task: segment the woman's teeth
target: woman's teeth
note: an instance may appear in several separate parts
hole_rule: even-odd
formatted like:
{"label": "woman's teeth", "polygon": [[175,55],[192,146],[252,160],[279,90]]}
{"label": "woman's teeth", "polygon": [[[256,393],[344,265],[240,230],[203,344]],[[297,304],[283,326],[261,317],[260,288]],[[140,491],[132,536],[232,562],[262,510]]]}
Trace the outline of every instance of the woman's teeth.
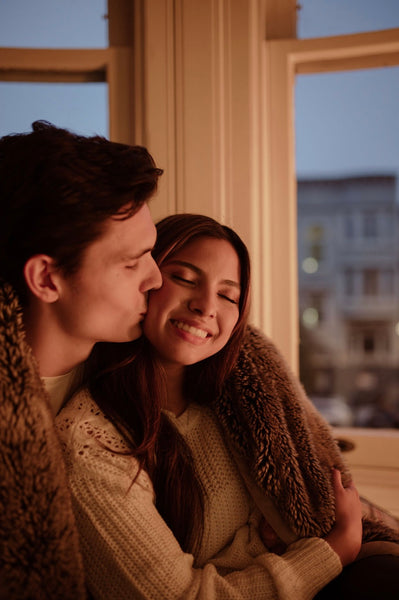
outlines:
{"label": "woman's teeth", "polygon": [[189,333],[193,335],[204,339],[205,338],[207,337],[208,333],[205,331],[189,325],[183,322],[179,321],[173,321],[173,323],[176,327]]}

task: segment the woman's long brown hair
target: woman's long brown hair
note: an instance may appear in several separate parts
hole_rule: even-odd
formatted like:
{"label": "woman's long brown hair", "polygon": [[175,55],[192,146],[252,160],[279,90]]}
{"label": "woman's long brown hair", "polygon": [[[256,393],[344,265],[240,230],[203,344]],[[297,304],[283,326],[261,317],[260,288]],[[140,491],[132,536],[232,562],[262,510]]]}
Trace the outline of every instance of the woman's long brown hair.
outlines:
{"label": "woman's long brown hair", "polygon": [[[204,494],[194,466],[191,451],[183,438],[161,410],[166,402],[165,374],[149,342],[143,337],[133,342],[122,344],[101,343],[97,344],[88,363],[89,387],[94,398],[99,406],[124,437],[132,453],[151,478],[155,492],[157,509],[173,532],[184,551],[195,553],[200,544],[203,528]],[[201,238],[213,238],[227,240],[236,251],[240,262],[241,288],[239,307],[239,317],[228,343],[216,354],[185,369],[184,391],[190,399],[201,404],[219,395],[226,379],[234,367],[246,326],[249,307],[250,273],[250,262],[246,246],[233,230],[206,216],[191,214],[179,214],[166,217],[157,224],[157,240],[153,253],[154,258],[160,266],[193,240]]]}

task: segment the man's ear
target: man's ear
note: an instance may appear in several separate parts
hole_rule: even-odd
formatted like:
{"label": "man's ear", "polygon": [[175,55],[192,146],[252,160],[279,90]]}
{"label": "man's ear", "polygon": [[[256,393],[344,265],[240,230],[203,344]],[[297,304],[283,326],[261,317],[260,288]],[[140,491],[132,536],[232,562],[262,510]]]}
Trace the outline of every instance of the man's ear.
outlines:
{"label": "man's ear", "polygon": [[52,303],[59,299],[59,294],[56,281],[58,277],[54,277],[56,271],[54,259],[45,254],[39,254],[33,256],[28,259],[24,266],[24,275],[26,283],[30,291],[38,298],[44,302],[48,303]]}

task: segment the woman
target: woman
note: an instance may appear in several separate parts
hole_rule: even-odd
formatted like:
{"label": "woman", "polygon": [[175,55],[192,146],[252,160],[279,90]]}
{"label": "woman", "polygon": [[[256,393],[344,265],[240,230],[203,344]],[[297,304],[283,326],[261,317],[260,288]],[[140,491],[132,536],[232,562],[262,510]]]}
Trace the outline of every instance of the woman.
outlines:
{"label": "woman", "polygon": [[[311,491],[314,509],[310,518],[299,502],[306,502],[306,489],[293,511],[299,533],[294,531],[281,501],[281,518],[278,487],[272,485],[268,495],[260,492],[273,477],[255,458],[267,454],[265,445],[259,453],[256,442],[263,437],[254,434],[250,395],[245,396],[250,406],[236,398],[238,388],[245,386],[245,353],[250,345],[246,331],[250,274],[248,254],[244,244],[232,230],[200,215],[174,215],[158,224],[158,240],[153,254],[160,267],[164,282],[161,289],[151,293],[144,325],[145,338],[135,343],[99,346],[92,367],[97,376],[91,379],[90,390],[79,393],[58,416],[59,433],[63,439],[90,592],[96,598],[133,598],[158,599],[281,598],[310,599],[357,556],[361,542],[361,510],[357,492],[349,482],[343,488],[339,471],[332,473],[326,461],[319,461],[326,485]],[[257,478],[253,462],[266,478]],[[286,477],[282,461],[282,474],[276,473],[275,480]],[[340,460],[336,449],[331,460]],[[310,418],[317,418],[310,409]]]}

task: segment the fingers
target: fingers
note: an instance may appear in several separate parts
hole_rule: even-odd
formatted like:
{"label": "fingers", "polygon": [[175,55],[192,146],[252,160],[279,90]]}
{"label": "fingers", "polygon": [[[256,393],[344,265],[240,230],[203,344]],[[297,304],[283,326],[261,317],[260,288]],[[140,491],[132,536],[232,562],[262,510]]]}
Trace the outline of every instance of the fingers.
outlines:
{"label": "fingers", "polygon": [[338,469],[334,468],[333,467],[332,472],[333,484],[334,488],[343,489],[342,478],[341,473]]}
{"label": "fingers", "polygon": [[334,491],[347,489],[351,489],[356,490],[356,488],[352,480],[348,481],[345,486],[343,485],[342,480],[342,474],[340,470],[336,468],[332,468],[332,474]]}
{"label": "fingers", "polygon": [[332,480],[334,489],[335,501],[335,512],[336,520],[333,528],[326,540],[339,556],[343,565],[349,564],[356,556],[360,548],[362,535],[361,506],[358,491],[351,480],[344,488],[341,473],[338,469],[333,469],[332,474]]}

